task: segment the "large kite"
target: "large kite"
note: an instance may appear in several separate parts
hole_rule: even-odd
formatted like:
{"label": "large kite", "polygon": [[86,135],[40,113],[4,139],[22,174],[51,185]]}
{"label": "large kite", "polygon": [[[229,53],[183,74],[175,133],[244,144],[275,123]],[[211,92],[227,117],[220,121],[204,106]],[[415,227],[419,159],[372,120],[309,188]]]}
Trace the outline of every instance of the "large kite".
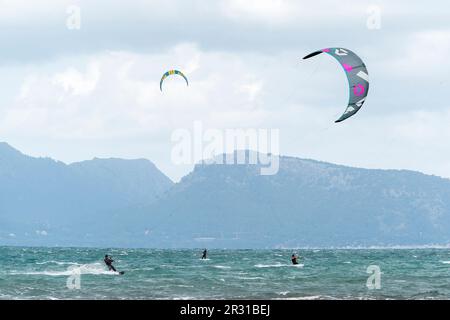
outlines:
{"label": "large kite", "polygon": [[354,53],[348,49],[340,48],[327,48],[312,53],[304,57],[303,59],[307,59],[323,53],[327,53],[336,59],[341,65],[346,73],[349,85],[349,101],[346,110],[336,122],[340,122],[356,114],[362,106],[368,93],[369,87],[369,77],[367,69],[363,61]]}
{"label": "large kite", "polygon": [[163,74],[163,75],[160,81],[160,89],[162,92],[162,85],[165,79],[171,75],[175,75],[173,74],[179,75],[185,79],[187,85],[189,85],[188,80],[184,74],[180,71],[176,70],[170,70]]}

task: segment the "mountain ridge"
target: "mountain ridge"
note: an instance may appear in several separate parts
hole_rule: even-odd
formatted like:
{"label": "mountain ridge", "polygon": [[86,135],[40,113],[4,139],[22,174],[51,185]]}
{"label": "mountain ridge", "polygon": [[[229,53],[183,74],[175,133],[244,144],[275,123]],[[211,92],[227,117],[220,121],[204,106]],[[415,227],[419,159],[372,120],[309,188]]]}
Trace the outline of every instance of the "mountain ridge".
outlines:
{"label": "mountain ridge", "polygon": [[[272,176],[259,175],[260,164],[223,165],[211,163],[200,163],[178,183],[173,183],[147,159],[127,160],[115,158],[87,160],[68,165],[46,158],[26,158],[33,164],[25,168],[25,175],[49,165],[54,169],[48,172],[38,172],[38,188],[33,188],[20,171],[11,171],[11,163],[6,167],[0,144],[0,182],[27,182],[25,191],[13,188],[6,183],[0,183],[0,243],[19,244],[25,243],[100,246],[180,247],[276,248],[301,246],[318,247],[343,247],[428,245],[432,244],[447,245],[450,241],[450,179],[409,170],[357,168],[314,160],[280,155],[279,172]],[[28,215],[17,213],[17,205],[23,202],[23,196],[33,204]],[[56,193],[58,197],[45,197],[41,189],[42,185]],[[67,197],[70,192],[79,192],[80,188],[84,191],[79,198]],[[55,225],[63,213],[70,223]],[[1,196],[5,190],[10,192],[9,196]],[[48,208],[56,209],[49,215]],[[12,166],[18,165],[14,159]],[[67,185],[72,187],[67,193]]]}

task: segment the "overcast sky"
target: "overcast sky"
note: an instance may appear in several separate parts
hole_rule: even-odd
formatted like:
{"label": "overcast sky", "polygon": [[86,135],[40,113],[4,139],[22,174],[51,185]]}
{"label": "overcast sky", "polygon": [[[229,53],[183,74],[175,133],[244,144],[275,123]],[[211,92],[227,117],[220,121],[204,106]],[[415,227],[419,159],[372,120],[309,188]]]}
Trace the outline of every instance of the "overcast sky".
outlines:
{"label": "overcast sky", "polygon": [[[450,178],[450,58],[450,6],[447,1],[381,1],[375,0],[329,1],[239,0],[220,1],[168,0],[88,1],[42,0],[38,1],[0,0],[0,139],[29,155],[50,157],[69,163],[98,157],[149,158],[174,181],[191,171],[192,166],[178,166],[171,162],[171,133],[178,128],[192,129],[194,121],[202,121],[205,129],[248,128],[280,129],[280,154],[308,158],[359,167],[409,169]],[[357,115],[339,124],[333,123],[345,109],[348,92],[345,75],[334,59],[323,55],[303,62],[300,58],[315,50],[332,46],[348,48],[359,54],[366,63],[371,79],[368,100]],[[169,69],[180,69],[189,77],[190,87],[177,79],[169,79],[162,94],[159,90],[160,76]],[[74,8],[80,8],[80,29],[72,28]],[[378,30],[372,27],[378,11],[380,19]]]}

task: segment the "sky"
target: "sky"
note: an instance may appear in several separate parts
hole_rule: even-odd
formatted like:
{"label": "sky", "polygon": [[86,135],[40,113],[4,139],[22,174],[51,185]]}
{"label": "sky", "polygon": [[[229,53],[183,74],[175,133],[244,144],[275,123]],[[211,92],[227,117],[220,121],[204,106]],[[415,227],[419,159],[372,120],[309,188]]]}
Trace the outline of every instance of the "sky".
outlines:
{"label": "sky", "polygon": [[[49,157],[69,163],[100,157],[147,158],[176,182],[193,169],[193,164],[177,165],[170,156],[174,146],[171,134],[180,129],[192,131],[195,123],[201,122],[205,129],[279,129],[279,154],[366,168],[409,169],[450,178],[450,81],[450,6],[446,1],[432,0],[426,2],[366,0],[338,1],[236,0],[166,0],[90,1],[42,0],[36,1],[0,0],[0,139],[30,156]],[[310,52],[327,47],[344,47],[356,52],[366,63],[370,76],[370,93],[362,109],[353,117],[339,124],[333,123],[344,110],[348,99],[348,90],[345,75],[335,60],[324,55],[307,60],[300,59]],[[175,77],[167,79],[162,93],[159,89],[159,79],[169,69],[181,69],[189,79],[189,86]]]}

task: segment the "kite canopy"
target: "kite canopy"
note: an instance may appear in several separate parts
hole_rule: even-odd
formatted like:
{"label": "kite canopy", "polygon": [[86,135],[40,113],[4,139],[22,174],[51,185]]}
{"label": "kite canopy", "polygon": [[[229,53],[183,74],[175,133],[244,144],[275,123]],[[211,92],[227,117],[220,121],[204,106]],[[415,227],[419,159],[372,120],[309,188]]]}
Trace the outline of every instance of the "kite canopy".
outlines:
{"label": "kite canopy", "polygon": [[362,106],[368,93],[369,87],[369,77],[367,69],[363,61],[354,53],[348,49],[340,48],[327,48],[312,53],[304,57],[303,59],[311,58],[322,53],[326,53],[334,57],[341,65],[346,73],[349,84],[349,101],[346,110],[336,122],[340,122],[356,114]]}
{"label": "kite canopy", "polygon": [[188,80],[184,74],[180,71],[176,70],[170,70],[163,74],[163,75],[160,81],[160,89],[162,92],[162,85],[165,79],[171,75],[175,75],[173,74],[179,75],[185,79],[187,85],[189,85]]}

